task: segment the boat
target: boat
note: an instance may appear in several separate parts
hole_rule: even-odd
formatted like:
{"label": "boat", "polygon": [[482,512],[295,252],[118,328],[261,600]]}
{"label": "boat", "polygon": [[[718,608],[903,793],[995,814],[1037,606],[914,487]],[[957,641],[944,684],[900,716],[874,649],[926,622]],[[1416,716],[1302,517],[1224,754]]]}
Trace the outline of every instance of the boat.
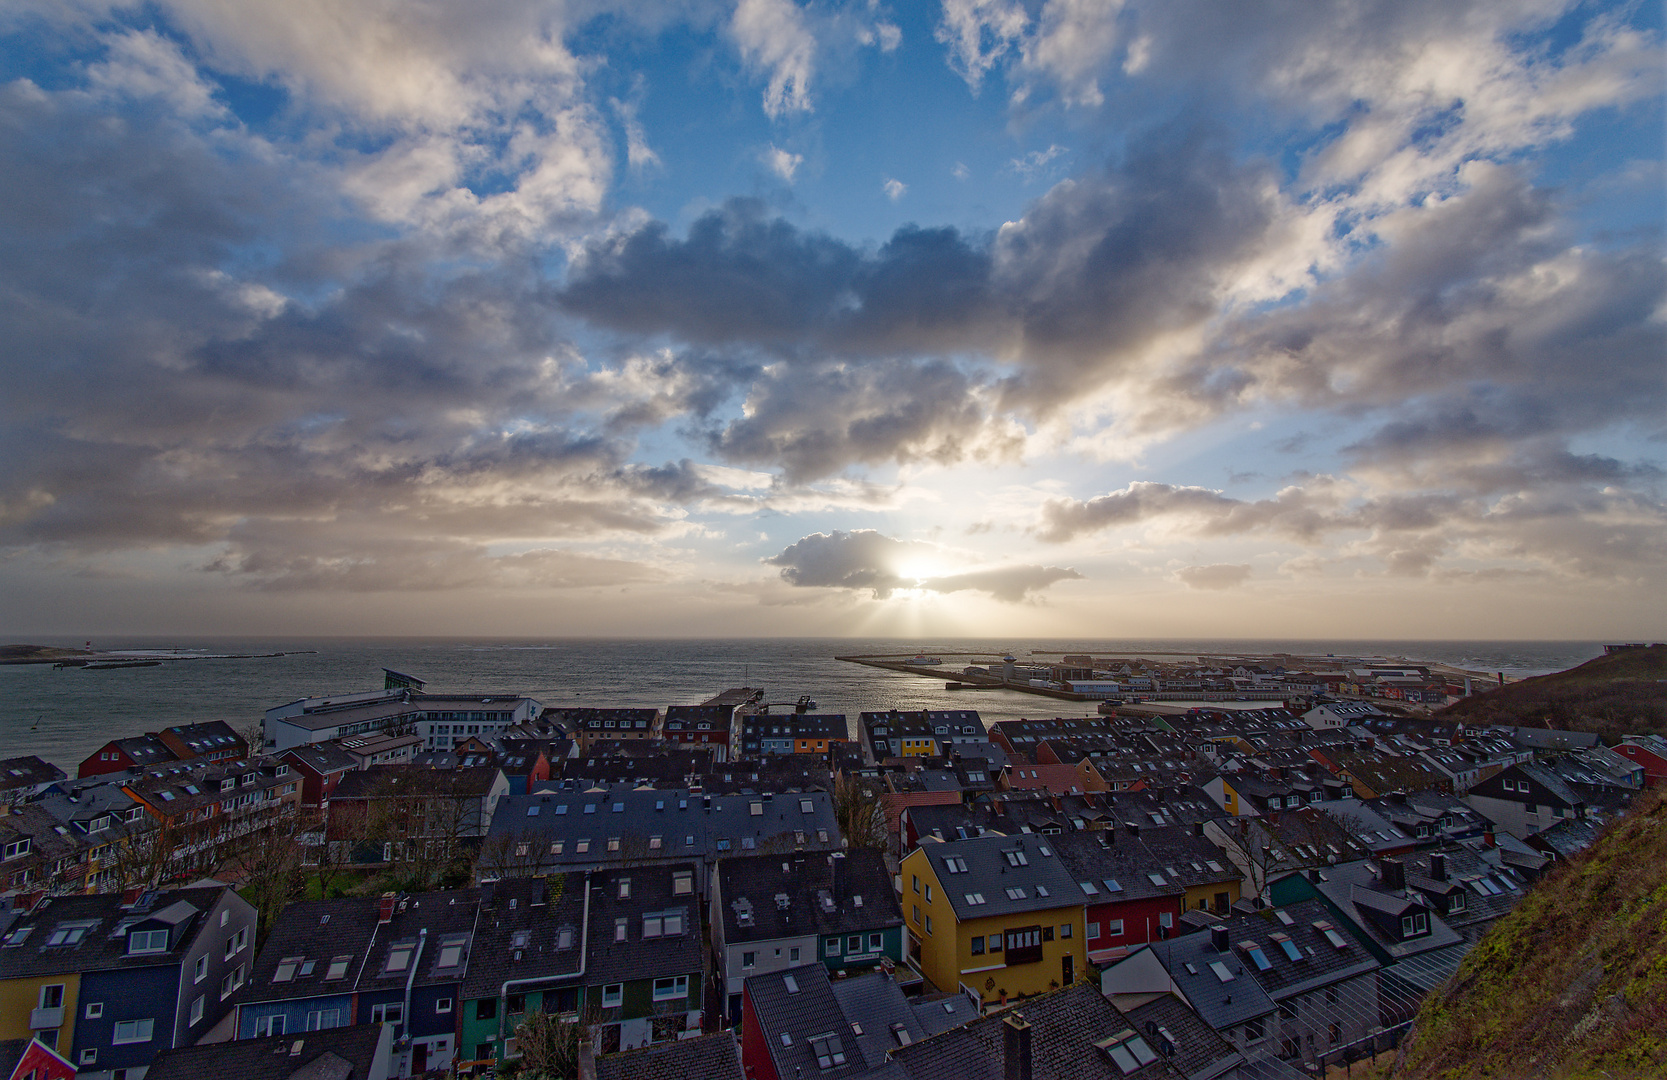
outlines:
{"label": "boat", "polygon": [[919,654],[914,657],[904,661],[905,664],[922,666],[929,665],[940,665],[944,662],[941,658],[928,656],[924,654]]}

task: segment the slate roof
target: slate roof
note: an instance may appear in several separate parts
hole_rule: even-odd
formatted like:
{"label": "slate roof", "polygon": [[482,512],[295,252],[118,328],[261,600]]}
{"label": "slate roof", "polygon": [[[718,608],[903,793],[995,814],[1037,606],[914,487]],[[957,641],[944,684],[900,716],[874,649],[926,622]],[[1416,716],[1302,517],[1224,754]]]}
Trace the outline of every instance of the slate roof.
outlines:
{"label": "slate roof", "polygon": [[365,1080],[369,1075],[382,1034],[382,1024],[371,1024],[161,1050],[146,1073],[148,1080],[197,1080],[212,1076],[250,1080]]}
{"label": "slate roof", "polygon": [[[712,858],[769,848],[827,850],[838,847],[840,836],[828,793],[818,791],[779,795],[691,795],[685,788],[645,790],[617,787],[591,791],[551,790],[542,786],[532,795],[509,795],[500,800],[490,828],[489,838],[528,836],[548,845],[561,840],[562,850],[547,857],[550,866],[599,867],[629,857],[638,862],[650,857],[665,861]],[[621,838],[621,850],[610,853],[607,848],[609,838]],[[648,848],[651,837],[661,837],[662,848]],[[588,850],[579,851],[579,841],[589,841]],[[624,838],[634,838],[639,842],[626,846]]]}
{"label": "slate roof", "polygon": [[0,760],[0,793],[20,788],[52,783],[66,779],[67,775],[62,769],[35,755],[28,755]]}
{"label": "slate roof", "polygon": [[408,717],[413,724],[422,708],[417,705],[396,698],[392,700],[381,700],[359,704],[348,703],[340,707],[323,707],[296,714],[268,718],[274,723],[280,723],[311,731],[322,730],[367,722],[374,723]]}
{"label": "slate roof", "polygon": [[[272,928],[239,996],[239,1003],[311,998],[336,994],[404,986],[409,971],[385,972],[391,945],[417,942],[423,929],[429,931],[422,955],[416,958],[418,986],[459,982],[467,970],[481,889],[464,889],[400,896],[389,923],[379,924],[380,897],[294,902],[283,910]],[[444,970],[437,967],[443,941],[461,938],[465,943],[461,966]],[[273,979],[287,959],[303,960],[284,982]],[[346,960],[341,976],[331,980],[331,961],[338,957]]]}
{"label": "slate roof", "polygon": [[511,878],[484,887],[468,967],[458,994],[462,1000],[495,997],[505,982],[514,979],[545,978],[574,972],[576,985],[583,935],[587,878],[585,874],[555,875],[545,878]]}
{"label": "slate roof", "polygon": [[[1162,874],[1162,863],[1135,837],[1115,837],[1115,830],[1098,830],[1093,832],[1074,832],[1052,838],[1060,857],[1077,882],[1080,902],[1091,905],[1184,896],[1185,886],[1166,880],[1164,885],[1156,885],[1148,875],[1155,872]],[[1231,865],[1221,861],[1219,850],[1213,858],[1222,866]]]}
{"label": "slate roof", "polygon": [[[1235,951],[1224,955],[1215,949],[1208,929],[1145,945],[1168,973],[1176,988],[1206,1024],[1219,1032],[1275,1012],[1275,1003],[1246,969],[1246,961]],[[1230,977],[1224,981],[1211,964],[1219,964]],[[1351,942],[1350,951],[1364,955],[1364,948]]]}
{"label": "slate roof", "polygon": [[[691,983],[699,984],[704,954],[698,867],[691,862],[668,865],[642,865],[592,874],[590,924],[585,982],[590,986],[687,974],[695,976]],[[644,915],[681,911],[682,927],[680,934],[645,937]],[[689,892],[674,892],[674,874],[688,872]],[[620,897],[620,881],[630,881],[629,895]],[[619,919],[624,921],[624,940],[615,940]],[[691,985],[691,1001],[700,1002],[699,991]]]}
{"label": "slate roof", "polygon": [[[751,1004],[751,1021],[755,1018],[778,1077],[825,1077],[834,1080],[865,1075],[883,1061],[869,1062],[864,1037],[857,1036],[845,1018],[825,968],[817,963],[798,968],[753,976],[745,980],[744,992]],[[828,1046],[829,1067],[821,1068],[813,1039],[826,1035],[838,1042]],[[911,1013],[897,1021],[906,1024],[914,1021]]]}
{"label": "slate roof", "polygon": [[[956,1024],[939,1022],[929,1007],[924,1008],[906,998],[896,981],[882,972],[871,972],[854,977],[830,981],[829,985],[843,1017],[847,1044],[853,1043],[870,1069],[883,1065],[889,1052],[903,1044],[898,1032],[905,1033],[911,1043]],[[963,997],[959,1001],[959,1023],[965,1023],[976,1015],[969,1000]],[[936,1013],[947,1020],[952,1018],[937,1004]],[[922,1024],[923,1018],[935,1024],[930,1030]]]}
{"label": "slate roof", "polygon": [[1158,1028],[1157,1034],[1175,1048],[1169,1063],[1190,1080],[1212,1080],[1245,1061],[1243,1055],[1230,1043],[1207,1024],[1184,1002],[1174,995],[1166,993],[1141,1006],[1124,1011],[1132,1022],[1160,1050],[1157,1040],[1152,1039],[1151,1024]]}
{"label": "slate roof", "polygon": [[[1316,988],[1342,982],[1378,969],[1380,963],[1362,948],[1336,948],[1314,924],[1331,922],[1331,911],[1318,899],[1299,902],[1279,909],[1233,916],[1220,922],[1228,931],[1229,950],[1246,972],[1276,1001],[1309,992]],[[1246,948],[1253,943],[1270,966],[1263,970]],[[1287,940],[1303,958],[1293,961],[1282,944]]]}
{"label": "slate roof", "polygon": [[[816,853],[798,859],[790,855],[766,855],[723,859],[718,862],[719,887],[723,905],[722,939],[727,945],[810,934],[829,935],[872,931],[903,924],[902,912],[881,852],[857,848],[841,855]],[[837,856],[842,863],[840,890],[834,892],[834,862]]]}
{"label": "slate roof", "polygon": [[321,775],[352,771],[358,768],[358,759],[335,742],[300,744],[285,751],[280,757],[292,757],[300,764]]}
{"label": "slate roof", "polygon": [[400,797],[402,788],[416,788],[428,795],[451,795],[457,797],[477,797],[487,795],[501,770],[494,765],[478,765],[439,772],[410,765],[374,765],[363,770],[345,774],[339,782],[332,796],[333,801],[381,797]]}
{"label": "slate roof", "polygon": [[[128,969],[177,965],[206,922],[206,915],[218,904],[228,887],[217,885],[143,894],[132,907],[122,907],[123,893],[51,897],[15,922],[0,947],[0,979],[78,972]],[[171,947],[167,952],[128,955],[125,931],[130,927],[156,919],[155,929],[176,929],[170,936]],[[73,943],[49,944],[57,931],[81,924],[83,931]]]}
{"label": "slate roof", "polygon": [[[1052,836],[988,836],[922,845],[919,851],[924,852],[959,921],[1083,905],[1083,895],[1073,876],[1051,847]],[[946,862],[952,858],[959,860],[953,873]],[[966,871],[957,869],[964,863]]]}
{"label": "slate roof", "polygon": [[657,1043],[638,1049],[596,1058],[596,1080],[745,1080],[733,1033],[725,1031],[697,1038]]}
{"label": "slate roof", "polygon": [[1024,1001],[1006,1013],[991,1015],[893,1051],[892,1060],[913,1080],[1005,1080],[1004,1017],[1018,1013],[1031,1027],[1032,1077],[1036,1080],[1149,1080],[1184,1076],[1162,1057],[1127,1074],[1093,1046],[1095,1042],[1136,1028],[1131,1018],[1117,1010],[1092,984],[1084,983]]}
{"label": "slate roof", "polygon": [[[1417,890],[1383,891],[1375,871],[1366,860],[1332,866],[1322,873],[1322,880],[1315,882],[1315,888],[1340,912],[1395,961],[1462,941],[1460,935],[1444,922],[1439,914]],[[1418,905],[1428,916],[1431,933],[1404,940],[1384,928],[1386,924],[1399,918],[1411,905]]]}

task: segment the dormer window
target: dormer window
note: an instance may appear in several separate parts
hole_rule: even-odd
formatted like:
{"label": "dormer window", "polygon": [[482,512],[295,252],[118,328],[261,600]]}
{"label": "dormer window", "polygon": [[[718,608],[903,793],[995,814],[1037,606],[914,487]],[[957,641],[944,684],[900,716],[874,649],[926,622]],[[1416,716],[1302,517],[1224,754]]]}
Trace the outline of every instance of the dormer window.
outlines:
{"label": "dormer window", "polygon": [[1430,932],[1428,914],[1422,911],[1403,915],[1402,920],[1402,938],[1408,938],[1423,935]]}
{"label": "dormer window", "polygon": [[143,931],[131,931],[128,935],[128,954],[162,953],[167,951],[169,946],[169,932],[165,929]]}

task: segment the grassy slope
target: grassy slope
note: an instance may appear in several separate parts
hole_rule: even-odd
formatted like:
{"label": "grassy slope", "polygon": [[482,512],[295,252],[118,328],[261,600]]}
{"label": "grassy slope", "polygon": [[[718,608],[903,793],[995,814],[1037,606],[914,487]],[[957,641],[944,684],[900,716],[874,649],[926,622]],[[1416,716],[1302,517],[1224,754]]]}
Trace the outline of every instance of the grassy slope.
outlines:
{"label": "grassy slope", "polygon": [[1457,702],[1441,712],[1441,717],[1473,723],[1542,726],[1548,721],[1556,729],[1594,731],[1613,743],[1626,734],[1667,731],[1667,646],[1657,646],[1599,657],[1568,671],[1532,678]]}
{"label": "grassy slope", "polygon": [[1667,788],[1648,793],[1589,850],[1554,872],[1492,929],[1467,958],[1452,984],[1425,1002],[1394,1080],[1506,1080],[1510,1078],[1656,1078],[1667,1076]]}

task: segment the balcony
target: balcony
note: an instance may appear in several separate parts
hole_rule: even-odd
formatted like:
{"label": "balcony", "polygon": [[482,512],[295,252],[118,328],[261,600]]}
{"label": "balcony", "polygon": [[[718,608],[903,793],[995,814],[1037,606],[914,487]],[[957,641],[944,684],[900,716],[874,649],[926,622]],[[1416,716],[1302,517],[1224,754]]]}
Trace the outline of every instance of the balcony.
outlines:
{"label": "balcony", "polygon": [[60,1006],[55,1008],[36,1008],[31,1011],[29,1025],[32,1030],[39,1030],[59,1028],[63,1026],[65,1009]]}

